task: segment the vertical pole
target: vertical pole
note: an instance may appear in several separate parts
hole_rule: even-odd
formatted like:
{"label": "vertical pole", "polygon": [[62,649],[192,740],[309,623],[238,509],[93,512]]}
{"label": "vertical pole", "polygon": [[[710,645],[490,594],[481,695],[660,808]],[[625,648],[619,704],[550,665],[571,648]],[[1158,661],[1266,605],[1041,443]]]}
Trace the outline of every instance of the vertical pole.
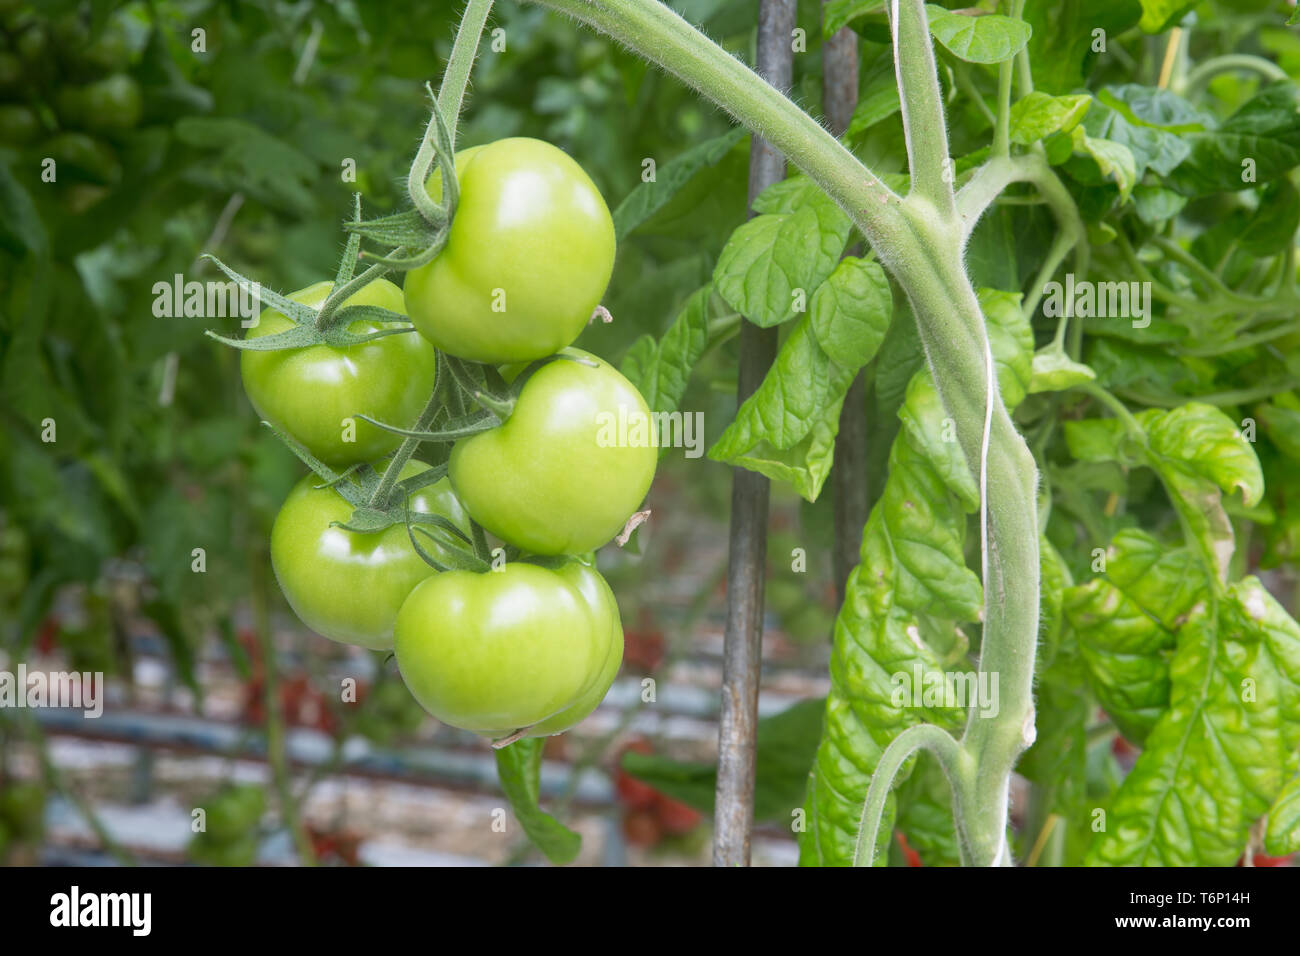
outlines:
{"label": "vertical pole", "polygon": [[[730,521],[726,627],[724,647],[713,858],[714,866],[748,866],[750,858],[756,747],[755,741],[760,673],[767,526],[770,488],[767,478],[739,467],[734,471]],[[792,82],[796,0],[761,0],[759,13],[756,71],[777,89],[788,89]],[[739,338],[738,400],[742,402],[757,388],[776,356],[777,328],[764,329],[743,320]],[[785,177],[786,159],[768,143],[755,135],[751,142],[748,194],[751,204],[760,192]]]}
{"label": "vertical pole", "polygon": [[[866,460],[867,440],[866,390],[863,372],[859,372],[846,394],[841,413],[835,445],[832,476],[835,535],[832,563],[838,602],[843,603],[848,575],[858,561],[862,530],[868,516],[869,497]],[[831,132],[840,137],[847,128],[858,101],[859,85],[859,56],[857,34],[844,26],[823,44],[823,98],[824,112]],[[831,0],[822,0],[823,11]]]}

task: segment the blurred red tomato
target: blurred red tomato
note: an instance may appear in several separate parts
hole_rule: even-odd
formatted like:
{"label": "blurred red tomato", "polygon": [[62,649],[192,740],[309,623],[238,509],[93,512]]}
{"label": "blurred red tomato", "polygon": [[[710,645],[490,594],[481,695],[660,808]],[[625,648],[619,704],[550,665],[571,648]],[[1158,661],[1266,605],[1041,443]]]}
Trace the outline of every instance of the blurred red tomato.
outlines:
{"label": "blurred red tomato", "polygon": [[662,833],[658,819],[653,811],[645,810],[627,812],[623,819],[622,827],[625,840],[630,845],[642,847],[650,847],[656,845],[662,837]]}
{"label": "blurred red tomato", "polygon": [[701,813],[688,805],[659,793],[655,805],[655,814],[664,833],[671,835],[682,835],[691,831],[700,824],[702,817]]}

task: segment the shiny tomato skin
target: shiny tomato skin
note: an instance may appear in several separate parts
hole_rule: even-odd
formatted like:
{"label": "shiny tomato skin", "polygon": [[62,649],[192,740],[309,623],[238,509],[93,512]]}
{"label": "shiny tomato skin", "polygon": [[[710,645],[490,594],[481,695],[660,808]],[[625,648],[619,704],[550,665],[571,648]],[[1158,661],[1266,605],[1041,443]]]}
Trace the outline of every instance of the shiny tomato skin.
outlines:
{"label": "shiny tomato skin", "polygon": [[400,672],[413,696],[440,722],[496,739],[524,730],[570,707],[592,685],[593,660],[600,660],[608,637],[583,595],[557,572],[524,562],[506,564],[495,570],[480,573],[453,571],[428,578],[417,586],[398,613],[395,631],[395,649]]}
{"label": "shiny tomato skin", "polygon": [[[643,500],[652,483],[658,460],[657,442],[648,406],[636,387],[609,364],[582,350],[566,349],[565,356],[540,367],[524,385],[511,416],[499,427],[457,442],[451,453],[449,474],[458,494],[473,518],[502,540],[539,555],[577,554],[597,549],[618,534]],[[630,422],[643,422],[643,435],[638,435],[630,424],[621,437],[619,420]]]}
{"label": "shiny tomato skin", "polygon": [[[404,287],[408,312],[421,333],[440,350],[472,361],[499,364],[543,358],[571,344],[584,329],[604,293],[612,273],[616,243],[612,218],[600,193],[582,168],[560,149],[537,139],[509,138],[458,152],[456,160],[460,197],[446,246],[434,260],[407,273]],[[441,175],[436,173],[429,181],[429,194],[441,200]]]}
{"label": "shiny tomato skin", "polygon": [[608,584],[595,568],[583,561],[572,560],[557,571],[583,595],[601,627],[605,629],[606,639],[597,646],[598,653],[592,667],[593,680],[575,702],[563,711],[529,728],[528,737],[538,737],[562,733],[586,719],[603,701],[619,671],[622,663],[624,640],[623,628],[616,599]]}
{"label": "shiny tomato skin", "polygon": [[[271,535],[271,564],[287,601],[305,625],[328,639],[378,650],[392,648],[394,624],[400,607],[417,585],[435,572],[413,549],[405,525],[399,524],[371,534],[357,534],[329,524],[349,521],[353,508],[333,489],[315,487],[322,480],[312,473],[301,480],[289,495],[276,518]],[[468,520],[446,477],[408,497],[410,510],[443,515],[466,531]],[[401,477],[410,477],[429,467],[413,460],[403,467]],[[436,558],[440,550],[434,542],[421,539],[421,545]]]}
{"label": "shiny tomato skin", "polygon": [[[380,458],[396,449],[402,438],[354,417],[364,413],[383,422],[405,428],[413,424],[428,401],[434,387],[437,361],[434,349],[416,332],[406,332],[339,349],[322,344],[299,349],[268,351],[242,350],[241,369],[246,393],[258,414],[303,444],[315,456],[335,469]],[[404,315],[404,304],[399,287],[381,278],[358,291],[344,305],[375,305]],[[294,327],[282,313],[267,309],[248,332],[250,338],[274,334]],[[323,304],[333,285],[325,280],[286,296],[291,300],[315,307]],[[381,323],[357,320],[348,327],[359,334],[392,327]],[[350,434],[344,422],[351,418],[355,432]]]}

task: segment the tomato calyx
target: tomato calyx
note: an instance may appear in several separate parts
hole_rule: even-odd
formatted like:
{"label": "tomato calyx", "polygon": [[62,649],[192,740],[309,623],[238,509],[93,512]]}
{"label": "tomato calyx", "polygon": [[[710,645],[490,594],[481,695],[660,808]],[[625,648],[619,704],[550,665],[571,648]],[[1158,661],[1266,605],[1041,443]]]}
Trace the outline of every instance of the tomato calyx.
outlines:
{"label": "tomato calyx", "polygon": [[[356,534],[374,534],[398,524],[406,525],[414,551],[427,563],[439,571],[450,569],[484,571],[490,567],[489,555],[480,529],[475,528],[472,538],[442,515],[410,511],[407,501],[410,495],[444,478],[448,471],[446,463],[431,466],[417,474],[391,483],[387,491],[382,491],[387,471],[400,472],[403,463],[390,462],[383,475],[368,463],[354,465],[339,473],[313,456],[299,443],[269,422],[264,422],[323,482],[317,488],[330,488],[352,506],[353,511],[346,522],[333,521],[329,525]],[[442,553],[442,559],[435,559],[416,537],[417,532],[438,546]]]}
{"label": "tomato calyx", "polygon": [[[446,245],[460,195],[455,166],[453,137],[432,87],[425,84],[431,100],[431,117],[408,175],[408,192],[414,208],[400,213],[366,221],[356,220],[343,226],[349,235],[399,247],[385,256],[365,252],[362,256],[390,269],[411,270],[424,265],[436,258]],[[442,178],[442,203],[435,201],[429,194],[425,185],[436,163]],[[418,250],[407,255],[408,250]]]}
{"label": "tomato calyx", "polygon": [[[292,328],[274,334],[235,339],[207,329],[206,336],[239,350],[270,351],[298,349],[319,345],[340,349],[362,344],[385,336],[412,332],[415,328],[408,316],[374,305],[341,306],[351,297],[388,270],[382,266],[373,267],[360,275],[355,275],[355,266],[359,256],[360,236],[354,233],[348,240],[330,293],[318,308],[298,302],[276,292],[266,289],[230,268],[214,255],[204,254],[201,258],[211,261],[240,287],[264,305],[281,313],[293,323]],[[354,333],[348,327],[359,320],[393,326],[366,333]],[[360,197],[358,193],[354,208],[354,221],[360,222]]]}

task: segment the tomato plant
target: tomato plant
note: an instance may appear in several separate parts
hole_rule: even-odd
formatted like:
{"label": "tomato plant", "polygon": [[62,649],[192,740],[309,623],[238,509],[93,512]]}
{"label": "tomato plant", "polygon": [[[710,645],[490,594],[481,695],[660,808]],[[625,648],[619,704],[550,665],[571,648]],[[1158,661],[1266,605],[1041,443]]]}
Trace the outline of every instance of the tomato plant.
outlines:
{"label": "tomato plant", "polygon": [[[687,853],[711,813],[715,864],[748,864],[752,847],[783,840],[803,865],[1267,866],[1300,851],[1300,643],[1295,584],[1300,568],[1300,363],[1298,17],[1275,2],[1116,0],[826,0],[468,0],[453,39],[447,5],[418,0],[399,24],[362,5],[246,3],[206,7],[201,25],[183,3],[0,3],[0,636],[6,661],[42,655],[131,685],[108,706],[139,706],[133,682],[160,653],[200,710],[208,673],[239,671],[244,736],[265,747],[278,814],[301,859],[357,860],[352,827],[301,818],[290,757],[307,727],[330,737],[333,756],[307,783],[351,761],[349,739],[400,752],[434,718],[489,739],[514,824],[554,863],[576,859],[582,840],[558,818],[582,814],[607,768],[627,842]],[[702,746],[607,757],[628,725],[701,728],[664,716],[719,671],[716,759]],[[230,864],[257,860],[265,806],[224,795],[190,856]],[[36,750],[46,787],[63,789],[40,728],[0,713],[0,777],[8,784],[10,741]],[[32,848],[40,830],[0,798],[0,843]],[[795,660],[802,701],[759,720],[760,706]],[[261,319],[246,333],[213,296],[257,298]],[[447,69],[422,92],[433,52]],[[700,622],[726,604],[718,638]],[[576,728],[561,750],[539,739]]]}

